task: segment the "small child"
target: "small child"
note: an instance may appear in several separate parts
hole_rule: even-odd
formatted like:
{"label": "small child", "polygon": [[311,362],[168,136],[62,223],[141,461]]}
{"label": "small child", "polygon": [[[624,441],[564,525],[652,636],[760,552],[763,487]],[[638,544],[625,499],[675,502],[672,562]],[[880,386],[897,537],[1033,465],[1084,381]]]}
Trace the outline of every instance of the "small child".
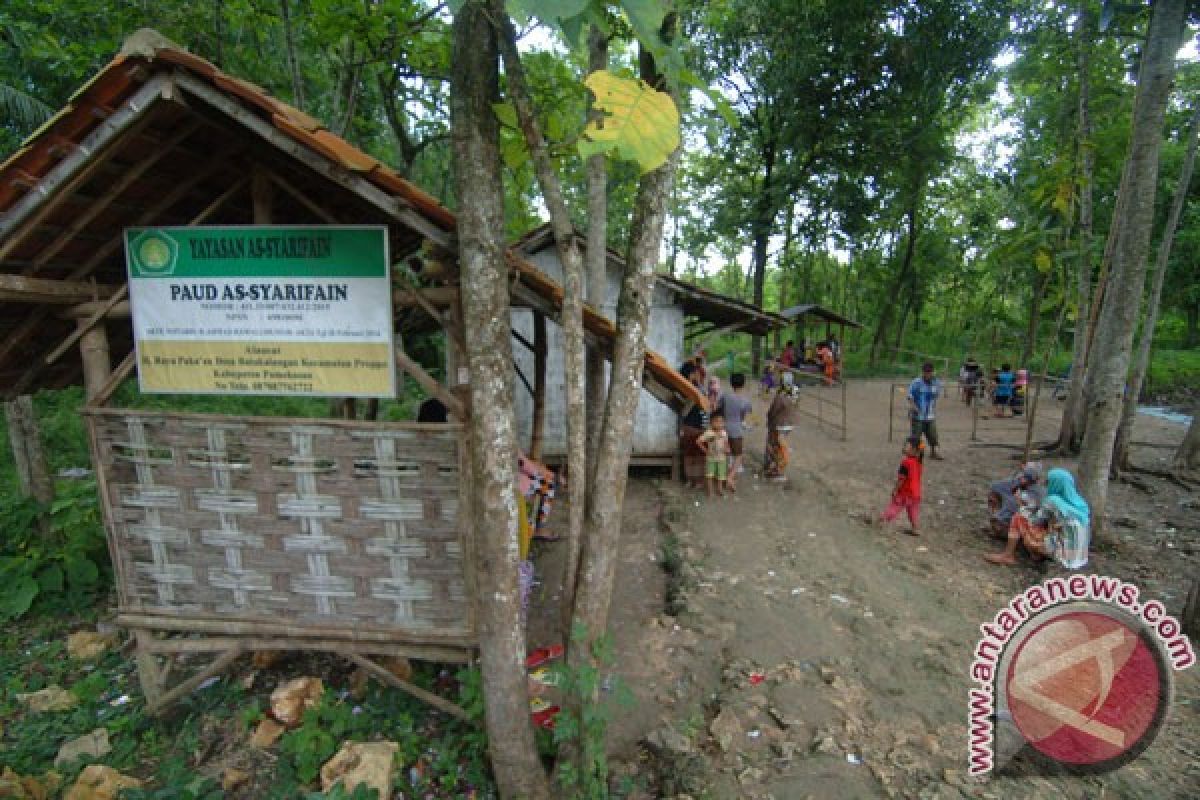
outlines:
{"label": "small child", "polygon": [[920,437],[910,436],[905,440],[901,465],[898,470],[897,481],[889,504],[880,517],[883,524],[889,523],[897,517],[901,510],[906,511],[911,525],[910,535],[919,535],[918,525],[921,496],[921,482],[923,463],[923,450]]}
{"label": "small child", "polygon": [[710,415],[710,428],[695,441],[706,454],[705,470],[707,494],[710,498],[714,493],[714,486],[717,495],[724,496],[724,487],[728,478],[728,459],[730,452],[729,438],[725,428],[725,417],[719,410]]}

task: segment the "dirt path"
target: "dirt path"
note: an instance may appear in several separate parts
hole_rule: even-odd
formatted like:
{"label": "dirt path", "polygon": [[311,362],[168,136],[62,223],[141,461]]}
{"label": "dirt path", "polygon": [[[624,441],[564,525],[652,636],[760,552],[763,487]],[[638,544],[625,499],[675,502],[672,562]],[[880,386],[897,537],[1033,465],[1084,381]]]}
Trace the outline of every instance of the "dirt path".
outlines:
{"label": "dirt path", "polygon": [[[718,798],[975,797],[1198,797],[1200,788],[1200,668],[1177,676],[1176,698],[1168,724],[1148,753],[1116,773],[1088,778],[1034,774],[1030,769],[980,785],[965,780],[967,672],[980,625],[1023,588],[1050,575],[1027,564],[1006,570],[987,565],[980,556],[995,546],[981,534],[986,485],[1014,469],[1016,450],[969,445],[971,420],[963,405],[943,400],[940,421],[946,461],[926,463],[923,536],[918,539],[863,523],[885,505],[899,455],[902,420],[897,417],[897,441],[887,444],[888,383],[855,383],[849,393],[850,437],[845,444],[803,422],[792,435],[793,459],[787,484],[772,484],[747,475],[736,496],[713,500],[672,486],[666,492],[686,514],[675,526],[685,558],[685,596],[669,664],[669,690],[657,696],[669,725],[650,738],[669,764],[662,793]],[[1177,613],[1189,579],[1200,571],[1200,523],[1195,496],[1166,481],[1143,478],[1147,491],[1116,484],[1112,494],[1122,520],[1120,548],[1100,547],[1087,570],[1136,582]],[[978,436],[985,444],[1020,444],[1024,437],[1024,420],[979,420]],[[1183,428],[1155,420],[1143,420],[1134,439],[1156,443],[1178,442]],[[1134,460],[1149,465],[1172,454],[1165,448],[1141,447]],[[1051,404],[1036,439],[1050,439],[1057,428],[1057,404]],[[754,453],[761,452],[761,430],[752,439]]]}

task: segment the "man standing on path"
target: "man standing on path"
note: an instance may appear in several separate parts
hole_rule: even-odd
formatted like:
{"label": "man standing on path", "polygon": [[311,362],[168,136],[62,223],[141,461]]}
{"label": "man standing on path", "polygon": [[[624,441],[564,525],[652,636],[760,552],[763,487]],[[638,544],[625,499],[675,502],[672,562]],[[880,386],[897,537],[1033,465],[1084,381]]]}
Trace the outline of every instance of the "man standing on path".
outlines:
{"label": "man standing on path", "polygon": [[924,435],[930,446],[932,458],[936,460],[943,460],[938,451],[939,445],[935,421],[935,411],[937,398],[942,394],[942,382],[935,377],[933,362],[924,362],[922,369],[922,375],[911,382],[907,394],[912,437],[919,438]]}

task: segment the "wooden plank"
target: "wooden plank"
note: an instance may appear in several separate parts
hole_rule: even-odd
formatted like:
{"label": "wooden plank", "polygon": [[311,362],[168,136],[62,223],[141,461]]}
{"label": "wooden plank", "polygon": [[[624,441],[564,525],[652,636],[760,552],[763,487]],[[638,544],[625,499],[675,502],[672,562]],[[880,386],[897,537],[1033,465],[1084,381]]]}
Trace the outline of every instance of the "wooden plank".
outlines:
{"label": "wooden plank", "polygon": [[44,304],[54,304],[73,305],[82,302],[109,298],[118,291],[118,287],[91,283],[81,281],[34,278],[21,275],[0,274],[0,300]]}
{"label": "wooden plank", "polygon": [[[395,307],[410,307],[420,305],[424,310],[423,302],[441,309],[447,308],[458,302],[458,289],[453,287],[423,287],[420,291],[420,296],[410,290],[398,289],[393,291],[393,303]],[[434,318],[440,320],[440,315]]]}
{"label": "wooden plank", "polygon": [[93,176],[103,165],[125,133],[148,124],[150,110],[171,82],[168,76],[160,75],[153,78],[123,103],[122,107],[83,139],[75,150],[41,178],[33,188],[19,199],[10,210],[0,216],[0,260],[2,260],[22,242],[60,201]]}
{"label": "wooden plank", "polygon": [[207,103],[258,135],[283,152],[295,158],[315,172],[359,196],[371,205],[449,250],[456,251],[453,234],[436,225],[409,207],[403,199],[388,194],[370,183],[367,179],[307,147],[224,93],[184,72],[177,72],[174,79],[182,89]]}
{"label": "wooden plank", "polygon": [[444,386],[431,376],[415,361],[405,352],[398,342],[395,351],[395,358],[398,366],[413,378],[427,392],[442,402],[458,421],[465,421],[463,406],[455,396]]}
{"label": "wooden plank", "polygon": [[88,400],[88,405],[101,406],[107,403],[111,396],[130,375],[133,371],[136,361],[136,350],[131,350],[117,367],[112,371],[103,385],[97,387],[96,391]]}
{"label": "wooden plank", "polygon": [[[111,357],[106,328],[102,325],[90,327],[83,331],[79,344],[84,376],[85,396],[89,403],[101,389],[105,388],[112,371]],[[81,322],[78,329],[82,329]]]}
{"label": "wooden plank", "polygon": [[131,315],[129,300],[119,300],[115,301],[111,299],[107,301],[92,301],[66,307],[57,312],[57,316],[62,319],[87,319],[97,313],[101,308],[108,307],[104,314],[106,319],[128,319]]}
{"label": "wooden plank", "polygon": [[389,671],[363,656],[347,652],[344,657],[363,669],[374,677],[419,699],[439,710],[463,720],[469,720],[467,713],[459,706],[437,695],[427,691],[401,679]]}
{"label": "wooden plank", "polygon": [[90,316],[80,322],[74,332],[50,354],[44,359],[47,365],[52,364],[77,341],[110,313],[116,305],[122,302],[128,294],[128,283],[119,288],[107,301],[102,302]]}

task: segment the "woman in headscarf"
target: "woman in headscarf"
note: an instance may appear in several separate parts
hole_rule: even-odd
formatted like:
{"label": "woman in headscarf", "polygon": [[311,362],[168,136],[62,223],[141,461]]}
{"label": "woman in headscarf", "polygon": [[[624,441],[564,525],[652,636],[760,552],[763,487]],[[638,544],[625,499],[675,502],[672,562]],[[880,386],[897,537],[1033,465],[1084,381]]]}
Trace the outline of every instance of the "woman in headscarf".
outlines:
{"label": "woman in headscarf", "polygon": [[791,393],[793,385],[793,377],[790,372],[785,372],[782,377],[782,382],[767,411],[767,435],[764,459],[764,477],[775,480],[784,480],[789,458],[789,449],[785,440],[791,430],[794,405],[791,399]]}
{"label": "woman in headscarf", "polygon": [[1039,513],[1029,518],[1021,514],[1014,515],[1009,531],[1007,545],[1004,551],[984,556],[991,563],[1009,566],[1014,565],[1017,546],[1022,542],[1031,555],[1054,558],[1062,567],[1076,569],[1086,566],[1090,541],[1090,509],[1085,499],[1078,493],[1072,474],[1063,468],[1050,469],[1047,476],[1046,493]]}

